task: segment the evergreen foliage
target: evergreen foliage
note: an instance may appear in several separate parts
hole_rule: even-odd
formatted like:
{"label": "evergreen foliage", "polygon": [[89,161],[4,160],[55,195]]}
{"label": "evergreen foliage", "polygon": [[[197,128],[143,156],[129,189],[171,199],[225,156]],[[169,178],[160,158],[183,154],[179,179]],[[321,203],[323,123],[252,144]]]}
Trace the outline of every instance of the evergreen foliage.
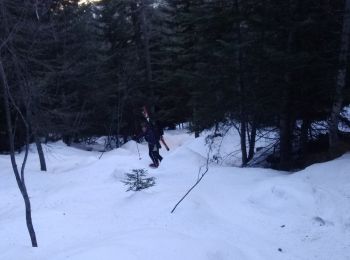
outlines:
{"label": "evergreen foliage", "polygon": [[[79,4],[79,0],[57,0],[43,1],[3,0],[0,6],[2,14],[0,33],[0,53],[17,108],[12,107],[12,118],[18,118],[20,113],[29,116],[33,140],[36,136],[46,140],[63,138],[68,144],[94,136],[105,135],[126,139],[139,131],[138,126],[142,119],[141,106],[148,106],[153,119],[171,127],[179,123],[190,122],[190,130],[198,135],[202,130],[216,127],[222,123],[236,128],[241,137],[242,165],[248,165],[255,153],[255,135],[260,128],[267,127],[278,129],[280,135],[276,142],[277,152],[274,156],[279,168],[288,169],[297,163],[305,164],[312,149],[312,143],[321,135],[313,125],[329,119],[334,99],[342,25],[344,14],[344,2],[339,0],[332,1],[296,0],[279,2],[268,0],[227,1],[219,0],[102,0],[93,4]],[[0,113],[0,150],[7,150],[6,132],[3,126],[4,117]],[[20,123],[15,126],[17,148],[23,144],[23,127]],[[349,103],[349,87],[343,90],[343,107]]]}
{"label": "evergreen foliage", "polygon": [[155,185],[155,177],[146,177],[148,173],[147,170],[143,169],[134,169],[133,168],[132,173],[126,173],[126,179],[122,181],[128,188],[126,191],[138,191],[149,188]]}

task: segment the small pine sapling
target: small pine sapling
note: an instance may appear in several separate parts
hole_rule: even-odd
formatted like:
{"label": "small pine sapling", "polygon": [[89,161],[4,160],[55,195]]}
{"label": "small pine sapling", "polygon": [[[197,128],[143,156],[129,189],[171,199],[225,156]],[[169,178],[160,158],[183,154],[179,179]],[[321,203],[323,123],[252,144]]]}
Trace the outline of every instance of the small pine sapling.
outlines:
{"label": "small pine sapling", "polygon": [[155,177],[148,177],[146,176],[148,172],[144,169],[134,169],[133,168],[132,173],[126,173],[126,179],[122,181],[128,188],[126,191],[139,191],[145,189],[146,189],[155,185]]}

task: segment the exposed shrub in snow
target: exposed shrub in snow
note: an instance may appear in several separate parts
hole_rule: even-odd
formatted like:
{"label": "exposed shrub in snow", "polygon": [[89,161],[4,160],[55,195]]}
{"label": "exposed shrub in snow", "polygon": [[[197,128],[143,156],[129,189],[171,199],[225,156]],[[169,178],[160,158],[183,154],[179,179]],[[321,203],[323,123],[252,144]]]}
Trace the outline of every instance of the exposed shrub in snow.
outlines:
{"label": "exposed shrub in snow", "polygon": [[126,179],[122,181],[129,188],[125,191],[139,191],[143,189],[146,189],[155,185],[155,177],[146,177],[147,173],[148,173],[147,170],[143,169],[134,169],[133,168],[132,173],[126,173]]}

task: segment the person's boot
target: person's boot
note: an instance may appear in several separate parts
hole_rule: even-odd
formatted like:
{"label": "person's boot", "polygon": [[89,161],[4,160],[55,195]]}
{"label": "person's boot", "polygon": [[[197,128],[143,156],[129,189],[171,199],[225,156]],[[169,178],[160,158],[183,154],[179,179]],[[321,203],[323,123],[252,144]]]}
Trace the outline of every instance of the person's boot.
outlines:
{"label": "person's boot", "polygon": [[151,168],[158,168],[159,164],[158,164],[153,163],[149,165]]}

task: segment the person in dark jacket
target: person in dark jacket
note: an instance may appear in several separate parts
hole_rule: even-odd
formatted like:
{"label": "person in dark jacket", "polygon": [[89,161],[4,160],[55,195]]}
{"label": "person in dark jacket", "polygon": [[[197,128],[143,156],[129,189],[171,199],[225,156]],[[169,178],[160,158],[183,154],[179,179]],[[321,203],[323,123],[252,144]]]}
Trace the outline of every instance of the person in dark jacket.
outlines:
{"label": "person in dark jacket", "polygon": [[142,137],[144,137],[146,141],[148,144],[149,151],[149,155],[152,161],[152,164],[150,164],[150,167],[158,168],[160,162],[163,158],[160,156],[159,151],[159,147],[160,145],[155,132],[150,125],[146,123],[142,123],[141,128],[142,128],[142,132],[138,137],[138,139]]}

